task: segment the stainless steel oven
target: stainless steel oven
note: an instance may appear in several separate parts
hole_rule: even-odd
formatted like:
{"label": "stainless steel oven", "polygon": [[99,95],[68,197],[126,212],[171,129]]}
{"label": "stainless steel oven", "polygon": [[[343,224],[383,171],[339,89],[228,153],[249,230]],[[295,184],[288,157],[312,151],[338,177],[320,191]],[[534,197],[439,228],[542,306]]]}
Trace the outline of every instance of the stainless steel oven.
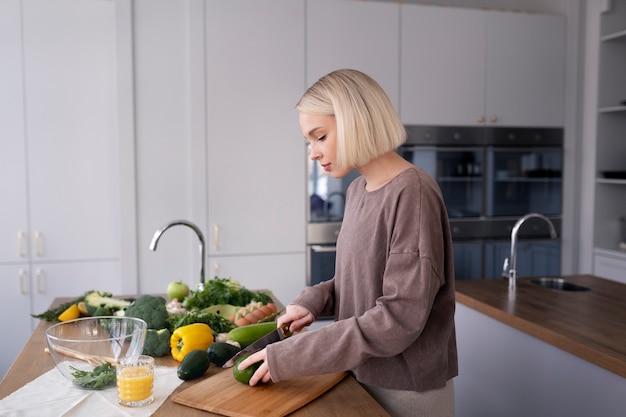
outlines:
{"label": "stainless steel oven", "polygon": [[[549,217],[560,235],[562,203],[562,176],[563,130],[558,128],[462,127],[436,126],[407,126],[408,140],[398,151],[403,157],[428,172],[439,183],[448,211],[453,241],[456,279],[489,279],[502,277],[502,263],[510,250],[510,238],[512,227],[519,218],[527,213],[536,212]],[[551,238],[544,223],[533,224],[524,228],[520,235],[521,244],[526,249],[518,251],[525,260],[519,264],[523,276],[558,275],[560,268],[560,242]]]}
{"label": "stainless steel oven", "polygon": [[306,285],[314,285],[333,277],[335,269],[335,247],[340,228],[345,206],[345,194],[349,185],[359,174],[354,171],[340,179],[333,178],[323,171],[317,161],[309,160],[307,151],[308,164],[307,175],[307,220]]}
{"label": "stainless steel oven", "polygon": [[307,269],[306,280],[306,285],[313,285],[329,279],[333,277],[335,272],[336,242],[339,231],[341,226],[341,222],[309,222],[307,229],[307,241],[306,264]]}

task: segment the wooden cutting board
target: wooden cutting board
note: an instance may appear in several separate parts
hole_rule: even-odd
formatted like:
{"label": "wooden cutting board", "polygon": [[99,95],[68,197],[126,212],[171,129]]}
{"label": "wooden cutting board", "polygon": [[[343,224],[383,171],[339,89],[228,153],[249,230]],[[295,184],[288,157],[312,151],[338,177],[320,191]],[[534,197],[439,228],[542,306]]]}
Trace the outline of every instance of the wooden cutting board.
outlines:
{"label": "wooden cutting board", "polygon": [[263,384],[251,387],[235,380],[231,370],[225,370],[208,378],[173,396],[172,401],[187,406],[231,417],[282,417],[302,407],[315,399],[341,381],[348,374],[344,372],[308,377],[303,377],[277,383]]}

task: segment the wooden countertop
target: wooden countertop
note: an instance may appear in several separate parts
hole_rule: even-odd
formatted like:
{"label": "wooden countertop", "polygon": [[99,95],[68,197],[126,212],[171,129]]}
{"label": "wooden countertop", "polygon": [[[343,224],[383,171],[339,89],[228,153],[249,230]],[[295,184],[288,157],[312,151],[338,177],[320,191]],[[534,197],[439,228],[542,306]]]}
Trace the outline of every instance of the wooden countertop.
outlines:
{"label": "wooden countertop", "polygon": [[614,373],[626,378],[626,285],[621,283],[589,275],[562,276],[567,281],[591,288],[591,291],[576,292],[552,290],[530,283],[530,279],[518,279],[516,291],[510,296],[507,279],[456,281],[456,301],[466,306]]}
{"label": "wooden countertop", "polygon": [[[337,417],[389,417],[388,413],[369,395],[353,377],[347,376],[340,383],[318,398],[304,407],[289,415],[296,417],[316,417],[320,416]],[[51,324],[45,321],[41,321],[8,371],[0,384],[0,400],[54,367],[53,359],[43,351],[47,345],[45,331]],[[153,415],[157,417],[161,416],[198,417],[219,416],[208,412],[174,403],[170,396]],[[219,372],[226,371],[212,365],[203,378],[183,382],[171,395],[180,392],[194,384]],[[170,356],[155,359],[157,365],[168,366],[178,366],[178,362],[174,361]],[[63,299],[55,300],[54,305],[59,304]]]}

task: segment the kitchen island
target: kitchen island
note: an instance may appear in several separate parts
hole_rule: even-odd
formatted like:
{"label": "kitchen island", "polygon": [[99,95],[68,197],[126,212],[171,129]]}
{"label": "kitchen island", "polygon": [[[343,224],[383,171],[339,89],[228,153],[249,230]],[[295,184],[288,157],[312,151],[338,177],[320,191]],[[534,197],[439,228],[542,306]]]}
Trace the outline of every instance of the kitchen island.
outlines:
{"label": "kitchen island", "polygon": [[459,359],[459,375],[455,382],[456,405],[457,417],[472,416],[587,416],[594,415],[608,417],[623,416],[626,409],[626,285],[589,275],[560,277],[569,282],[589,288],[589,291],[564,291],[541,287],[527,279],[518,279],[517,288],[511,292],[505,279],[456,282],[457,313],[456,318]]}
{"label": "kitchen island", "polygon": [[[324,394],[300,409],[290,414],[290,416],[306,417],[333,416],[342,417],[346,416],[363,417],[389,417],[382,407],[359,385],[353,377],[348,376]],[[0,400],[54,367],[54,363],[51,357],[43,351],[47,345],[45,331],[51,324],[45,321],[41,321],[8,371],[0,384]],[[219,415],[186,406],[175,403],[171,400],[172,396],[207,378],[209,378],[219,372],[231,372],[211,365],[206,374],[201,378],[190,381],[185,381],[179,386],[152,416],[206,417]],[[168,366],[177,367],[178,363],[168,355],[157,359],[155,363],[160,366]],[[55,300],[55,306],[67,299]]]}

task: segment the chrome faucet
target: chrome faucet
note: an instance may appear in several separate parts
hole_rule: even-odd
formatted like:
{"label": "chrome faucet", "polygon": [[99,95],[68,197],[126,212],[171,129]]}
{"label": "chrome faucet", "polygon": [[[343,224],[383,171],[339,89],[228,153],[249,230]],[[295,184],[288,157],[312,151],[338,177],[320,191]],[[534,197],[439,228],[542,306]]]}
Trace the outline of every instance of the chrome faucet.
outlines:
{"label": "chrome faucet", "polygon": [[[508,275],[509,285],[509,290],[514,290],[516,286],[517,273],[516,268],[516,256],[517,236],[520,228],[529,218],[538,218],[543,220],[548,224],[551,237],[553,239],[557,238],[557,234],[553,224],[546,216],[536,213],[530,213],[519,219],[512,228],[511,237],[511,247],[510,258],[505,259],[503,275]],[[508,267],[508,273],[506,272]]]}
{"label": "chrome faucet", "polygon": [[205,243],[204,236],[200,228],[193,223],[185,220],[176,220],[163,226],[155,232],[150,244],[149,250],[156,251],[158,242],[162,234],[168,229],[173,226],[182,225],[191,228],[196,234],[199,240],[199,247],[201,263],[200,268],[200,281],[197,287],[198,291],[204,290],[205,280]]}

